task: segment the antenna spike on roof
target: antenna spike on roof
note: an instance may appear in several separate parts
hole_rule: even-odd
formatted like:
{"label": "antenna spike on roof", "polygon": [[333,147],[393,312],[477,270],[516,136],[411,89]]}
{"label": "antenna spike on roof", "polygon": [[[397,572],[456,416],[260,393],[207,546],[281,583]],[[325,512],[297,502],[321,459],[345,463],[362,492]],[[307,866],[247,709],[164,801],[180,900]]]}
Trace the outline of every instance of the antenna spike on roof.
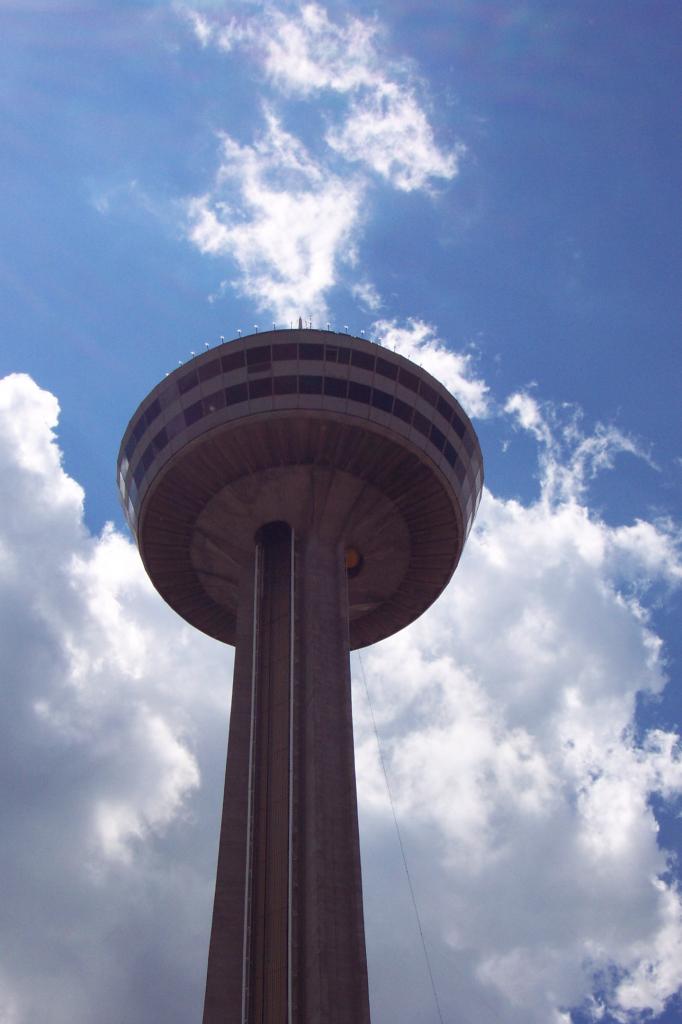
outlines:
{"label": "antenna spike on roof", "polygon": [[298,323],[298,328],[299,330],[303,329],[302,317],[299,316]]}

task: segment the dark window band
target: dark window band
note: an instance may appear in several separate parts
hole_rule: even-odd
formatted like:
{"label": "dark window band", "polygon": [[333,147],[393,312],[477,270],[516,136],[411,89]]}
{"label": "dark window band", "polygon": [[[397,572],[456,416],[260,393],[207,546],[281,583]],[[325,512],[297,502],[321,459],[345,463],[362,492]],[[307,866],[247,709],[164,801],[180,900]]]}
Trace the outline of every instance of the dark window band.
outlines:
{"label": "dark window band", "polygon": [[[159,431],[145,449],[133,471],[132,478],[137,488],[156,457],[174,437],[203,418],[225,407],[277,395],[322,395],[364,404],[393,415],[425,436],[455,471],[461,485],[465,480],[466,468],[443,431],[421,412],[383,389],[342,377],[302,374],[258,377],[222,388],[190,404]],[[467,454],[473,455],[475,444],[472,436],[455,410],[413,374],[378,357],[376,361],[376,372],[390,379],[398,379],[401,384],[420,394],[436,408],[463,441]],[[183,376],[177,383],[188,391],[198,383],[198,379],[207,380],[217,375],[227,360],[235,359],[233,369],[244,365],[244,352],[214,360]],[[162,403],[157,396],[138,420],[125,448],[128,459],[150,423],[154,421],[161,411]],[[324,347],[320,345],[299,343],[274,346],[274,358],[278,359],[278,351],[286,350],[288,358],[320,359]],[[260,368],[271,351],[270,345],[246,350],[250,368]],[[351,350],[333,346],[325,346],[335,354],[330,361],[335,362],[342,352]],[[359,353],[369,360],[374,368],[374,357]],[[309,355],[302,355],[305,346]],[[362,364],[353,358],[354,365]]]}
{"label": "dark window band", "polygon": [[[428,384],[406,369],[386,358],[340,344],[323,344],[315,342],[284,342],[271,345],[260,345],[231,352],[200,364],[179,377],[172,387],[159,395],[147,408],[135,425],[124,450],[129,462],[147,428],[177,394],[185,395],[200,383],[210,380],[219,375],[246,368],[249,374],[271,373],[272,361],[318,360],[356,366],[369,372],[373,371],[391,380],[398,380],[401,385],[420,395],[440,413],[447,423],[451,423],[460,438],[468,437],[467,428],[451,405]],[[242,390],[227,398],[229,404],[245,400]],[[411,412],[407,419],[404,407],[397,415],[406,422],[411,421]],[[324,389],[324,393],[340,397],[345,397]],[[257,389],[253,397],[266,393]],[[296,393],[274,390],[275,394]],[[473,442],[469,440],[470,454],[473,449]],[[365,399],[352,397],[353,401],[365,401]],[[372,401],[376,407],[385,409],[385,405],[378,405]]]}

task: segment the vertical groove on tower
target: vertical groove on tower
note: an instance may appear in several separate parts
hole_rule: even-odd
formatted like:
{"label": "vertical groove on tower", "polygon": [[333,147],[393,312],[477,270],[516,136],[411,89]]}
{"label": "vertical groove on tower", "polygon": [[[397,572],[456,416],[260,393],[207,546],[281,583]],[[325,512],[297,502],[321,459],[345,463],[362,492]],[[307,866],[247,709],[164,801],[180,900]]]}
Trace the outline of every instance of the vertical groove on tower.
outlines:
{"label": "vertical groove on tower", "polygon": [[299,834],[297,876],[301,884],[297,946],[300,962],[297,1024],[370,1024],[364,928],[351,699],[347,589],[342,540],[342,513],[328,509],[304,539],[300,578],[302,627],[298,639],[301,654],[300,689],[301,758],[306,774],[296,781],[300,796],[296,826]]}
{"label": "vertical groove on tower", "polygon": [[257,719],[254,750],[253,855],[251,881],[251,936],[248,1021],[257,1024],[284,1024],[288,1016],[289,879],[290,839],[289,812],[290,767],[291,613],[291,529],[285,524],[275,522],[258,533],[261,565],[257,615],[258,631],[256,683]]}

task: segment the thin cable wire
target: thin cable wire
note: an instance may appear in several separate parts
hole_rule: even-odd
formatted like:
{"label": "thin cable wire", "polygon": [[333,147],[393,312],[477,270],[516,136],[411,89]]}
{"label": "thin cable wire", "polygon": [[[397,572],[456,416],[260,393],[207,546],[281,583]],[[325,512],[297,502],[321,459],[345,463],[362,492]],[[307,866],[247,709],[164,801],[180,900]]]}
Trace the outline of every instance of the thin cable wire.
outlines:
{"label": "thin cable wire", "polygon": [[380,741],[362,658],[358,650],[358,658],[360,665],[366,697],[369,708],[380,761],[385,781],[394,823],[400,849],[404,869],[407,880],[426,964],[438,1017],[440,1024],[445,1024],[441,1009],[419,912],[399,825],[385,761]]}

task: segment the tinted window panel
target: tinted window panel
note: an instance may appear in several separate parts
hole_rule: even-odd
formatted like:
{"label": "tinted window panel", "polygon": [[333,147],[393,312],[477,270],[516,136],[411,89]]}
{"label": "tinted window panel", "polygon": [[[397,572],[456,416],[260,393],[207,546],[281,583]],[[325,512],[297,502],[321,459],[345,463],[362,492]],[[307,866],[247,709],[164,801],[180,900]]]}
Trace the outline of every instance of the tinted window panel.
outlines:
{"label": "tinted window panel", "polygon": [[419,381],[416,376],[405,369],[401,368],[399,372],[399,381],[404,386],[417,393]]}
{"label": "tinted window panel", "polygon": [[185,424],[189,426],[197,422],[203,415],[203,405],[201,401],[199,401],[185,409],[184,414]]}
{"label": "tinted window panel", "polygon": [[457,460],[457,455],[455,450],[453,446],[447,441],[444,448],[444,454],[446,459],[451,466],[455,467]]}
{"label": "tinted window panel", "polygon": [[221,371],[220,359],[215,359],[198,367],[197,370],[198,376],[200,381],[205,381],[217,376]]}
{"label": "tinted window panel", "polygon": [[134,478],[135,482],[139,488],[139,486],[144,476],[145,472],[145,468],[141,460],[137,466],[134,472]]}
{"label": "tinted window panel", "polygon": [[137,442],[136,438],[132,434],[125,446],[125,455],[129,463],[134,452]]}
{"label": "tinted window panel", "polygon": [[341,398],[346,398],[347,392],[347,381],[339,378],[331,377],[326,377],[324,380],[324,393],[329,396]]}
{"label": "tinted window panel", "polygon": [[186,393],[198,384],[198,376],[196,370],[192,370],[191,372],[179,378],[177,382],[178,390],[181,395]]}
{"label": "tinted window panel", "polygon": [[442,450],[445,443],[445,436],[435,425],[431,425],[430,435],[430,439],[439,450]]}
{"label": "tinted window panel", "polygon": [[430,423],[428,419],[415,409],[413,416],[413,425],[419,432],[428,437],[430,432]]}
{"label": "tinted window panel", "polygon": [[146,426],[144,416],[139,419],[134,428],[133,433],[133,437],[136,443],[138,442],[145,432]]}
{"label": "tinted window panel", "polygon": [[460,483],[463,483],[466,473],[465,466],[459,460],[455,468],[457,477]]}
{"label": "tinted window panel", "polygon": [[293,360],[297,359],[297,343],[285,343],[273,346],[273,359],[276,361]]}
{"label": "tinted window panel", "polygon": [[351,359],[352,365],[368,370],[374,371],[375,359],[373,355],[362,351],[354,350],[352,352]]}
{"label": "tinted window panel", "polygon": [[321,344],[305,343],[299,343],[299,355],[301,359],[312,360],[323,360],[323,347]]}
{"label": "tinted window panel", "polygon": [[393,414],[408,424],[411,423],[413,409],[409,405],[398,398],[394,398]]}
{"label": "tinted window panel", "polygon": [[240,351],[238,352],[229,354],[221,357],[221,366],[223,372],[229,372],[245,366],[244,352]]}
{"label": "tinted window panel", "polygon": [[145,422],[148,427],[156,418],[160,414],[161,408],[159,400],[157,397],[150,405],[145,412]]}
{"label": "tinted window panel", "polygon": [[338,362],[338,348],[335,346],[329,346],[329,345],[325,347],[325,360],[332,362]]}
{"label": "tinted window panel", "polygon": [[246,383],[241,383],[225,388],[225,397],[228,406],[246,401],[247,396],[247,388]]}
{"label": "tinted window panel", "polygon": [[369,404],[370,400],[370,392],[371,390],[369,386],[352,381],[348,381],[348,398],[355,401]]}
{"label": "tinted window panel", "polygon": [[267,377],[256,380],[249,381],[248,389],[249,393],[249,398],[254,399],[265,397],[272,394],[272,377]]}
{"label": "tinted window panel", "polygon": [[446,420],[446,421],[450,422],[452,414],[452,408],[443,398],[439,396],[437,406],[439,412]]}
{"label": "tinted window panel", "polygon": [[249,367],[271,361],[271,346],[258,346],[256,347],[247,349],[246,354],[246,358],[247,366]]}
{"label": "tinted window panel", "polygon": [[321,394],[322,390],[322,376],[299,376],[299,389],[302,394]]}
{"label": "tinted window panel", "polygon": [[169,441],[179,434],[185,427],[185,422],[184,415],[181,413],[175,416],[165,427]]}
{"label": "tinted window panel", "polygon": [[393,403],[393,399],[391,395],[374,387],[372,394],[372,405],[377,408],[387,412],[391,412]]}
{"label": "tinted window panel", "polygon": [[162,428],[155,436],[153,439],[152,444],[156,452],[161,452],[168,442],[168,437],[166,429]]}
{"label": "tinted window panel", "polygon": [[420,381],[419,394],[430,404],[435,407],[437,403],[438,396],[434,389],[423,381]]}
{"label": "tinted window panel", "polygon": [[464,446],[468,454],[471,455],[474,450],[474,442],[472,437],[470,433],[466,433],[463,438]]}
{"label": "tinted window panel", "polygon": [[350,364],[350,359],[351,351],[347,348],[338,348],[338,362],[342,364]]}
{"label": "tinted window panel", "polygon": [[394,364],[380,357],[378,357],[376,361],[376,372],[393,380],[397,379],[398,373],[398,367]]}
{"label": "tinted window panel", "polygon": [[465,426],[464,424],[457,414],[453,410],[452,421],[452,425],[456,432],[459,437],[462,438],[465,432]]}
{"label": "tinted window panel", "polygon": [[146,471],[152,463],[154,459],[154,454],[153,445],[149,444],[145,450],[142,457],[142,462]]}
{"label": "tinted window panel", "polygon": [[204,413],[209,414],[225,407],[226,402],[224,390],[220,390],[215,392],[203,399]]}
{"label": "tinted window panel", "polygon": [[285,375],[274,378],[273,383],[274,394],[278,395],[293,394],[298,392],[298,381],[296,375]]}

